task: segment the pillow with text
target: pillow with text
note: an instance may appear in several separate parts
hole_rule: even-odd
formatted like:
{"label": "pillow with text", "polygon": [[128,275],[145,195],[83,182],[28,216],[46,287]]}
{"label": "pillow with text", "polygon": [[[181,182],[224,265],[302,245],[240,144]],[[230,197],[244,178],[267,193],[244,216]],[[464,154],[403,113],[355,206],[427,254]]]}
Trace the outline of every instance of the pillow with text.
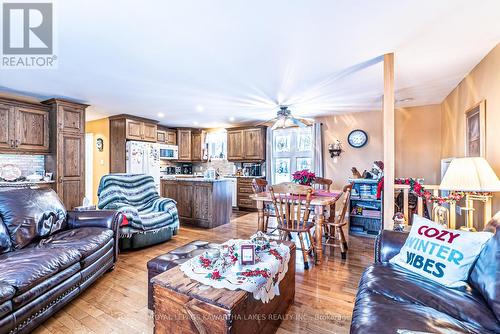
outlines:
{"label": "pillow with text", "polygon": [[455,288],[465,286],[468,278],[471,267],[480,253],[486,242],[491,238],[493,234],[488,232],[471,232],[448,229],[430,220],[414,215],[413,223],[408,238],[398,254],[389,261],[405,268],[410,271],[417,273],[429,279],[449,287]]}

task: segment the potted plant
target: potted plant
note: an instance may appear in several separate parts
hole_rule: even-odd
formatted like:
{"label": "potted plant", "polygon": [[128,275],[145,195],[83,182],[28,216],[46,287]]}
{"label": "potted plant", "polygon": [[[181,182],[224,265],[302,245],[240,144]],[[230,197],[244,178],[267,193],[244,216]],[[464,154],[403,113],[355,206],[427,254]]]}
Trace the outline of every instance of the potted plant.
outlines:
{"label": "potted plant", "polygon": [[305,169],[303,170],[297,171],[292,174],[292,178],[293,182],[300,183],[298,184],[310,186],[313,181],[315,180],[316,176],[314,172],[310,172],[309,170]]}

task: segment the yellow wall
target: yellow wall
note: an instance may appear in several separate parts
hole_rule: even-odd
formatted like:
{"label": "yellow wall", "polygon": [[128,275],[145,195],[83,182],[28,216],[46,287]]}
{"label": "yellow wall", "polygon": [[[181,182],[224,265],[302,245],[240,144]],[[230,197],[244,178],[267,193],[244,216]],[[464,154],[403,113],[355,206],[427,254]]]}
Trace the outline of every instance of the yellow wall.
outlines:
{"label": "yellow wall", "polygon": [[441,147],[441,105],[428,105],[424,106],[397,109],[395,113],[395,145],[396,149],[395,154],[395,173],[396,177],[404,177],[423,178],[426,184],[439,184],[441,180],[440,173]]}
{"label": "yellow wall", "polygon": [[[441,155],[443,158],[452,157],[463,157],[465,153],[465,118],[464,113],[472,106],[484,99],[486,103],[486,158],[498,176],[500,173],[500,146],[497,142],[500,129],[500,43],[478,64],[446,98],[442,104],[441,136],[442,135]],[[493,202],[493,213],[500,210],[500,197],[497,193]]]}
{"label": "yellow wall", "polygon": [[[323,122],[324,140],[324,155],[325,177],[334,179],[334,189],[339,189],[347,183],[347,179],[352,176],[351,167],[355,167],[362,173],[365,169],[369,170],[375,160],[383,160],[382,112],[378,111],[371,111],[316,118],[316,122]],[[438,184],[440,180],[440,167],[441,117],[439,104],[426,106],[398,109],[395,114],[396,134],[396,177],[407,177],[424,178],[426,184]],[[361,148],[352,148],[347,141],[347,136],[353,129],[361,129],[367,132],[369,138],[367,144]],[[328,151],[328,144],[334,143],[337,138],[342,142],[344,151],[335,164]]]}
{"label": "yellow wall", "polygon": [[[93,189],[92,191],[94,195],[93,198],[93,203],[97,205],[97,191],[100,180],[102,176],[108,174],[110,170],[109,157],[109,118],[104,118],[102,119],[86,122],[86,133],[91,133],[94,135],[93,152]],[[96,145],[96,141],[98,138],[102,138],[104,142],[103,151],[101,152],[98,151]]]}

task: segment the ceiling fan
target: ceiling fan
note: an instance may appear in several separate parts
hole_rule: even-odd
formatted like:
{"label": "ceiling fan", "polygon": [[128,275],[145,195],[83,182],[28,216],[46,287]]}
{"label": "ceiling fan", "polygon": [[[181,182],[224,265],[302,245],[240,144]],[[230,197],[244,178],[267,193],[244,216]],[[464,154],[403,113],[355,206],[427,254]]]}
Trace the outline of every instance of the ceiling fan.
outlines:
{"label": "ceiling fan", "polygon": [[264,123],[267,125],[272,125],[272,131],[279,128],[300,127],[304,127],[312,125],[313,121],[309,119],[304,118],[296,117],[292,115],[288,105],[278,105],[279,109],[277,112],[277,117],[276,117]]}

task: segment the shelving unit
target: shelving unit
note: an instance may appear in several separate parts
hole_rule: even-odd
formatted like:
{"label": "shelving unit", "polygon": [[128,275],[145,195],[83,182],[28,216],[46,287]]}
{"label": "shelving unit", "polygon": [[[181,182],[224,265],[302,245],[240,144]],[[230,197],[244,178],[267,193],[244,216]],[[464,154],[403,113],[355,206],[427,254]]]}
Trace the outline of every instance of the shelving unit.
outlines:
{"label": "shelving unit", "polygon": [[368,237],[374,237],[379,234],[382,227],[383,207],[383,199],[377,199],[376,197],[378,180],[366,179],[348,179],[353,185],[350,201],[349,230],[349,234]]}

